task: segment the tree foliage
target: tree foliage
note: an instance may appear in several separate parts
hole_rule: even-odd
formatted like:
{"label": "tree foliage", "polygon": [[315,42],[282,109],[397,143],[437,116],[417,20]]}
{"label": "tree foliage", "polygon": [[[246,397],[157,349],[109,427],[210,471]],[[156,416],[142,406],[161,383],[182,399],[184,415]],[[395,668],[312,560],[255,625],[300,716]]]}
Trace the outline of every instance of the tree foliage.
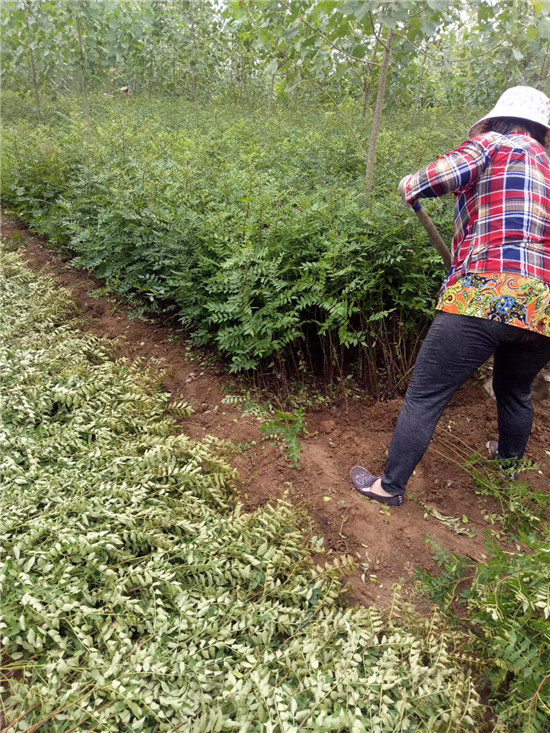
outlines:
{"label": "tree foliage", "polygon": [[[293,98],[334,98],[338,103],[349,96],[373,104],[387,28],[395,33],[388,99],[396,106],[438,105],[450,98],[456,102],[484,103],[511,83],[525,83],[547,88],[549,79],[550,5],[546,0],[469,0],[397,0],[388,3],[371,0],[221,0],[101,0],[5,0],[2,7],[3,55],[2,75],[4,87],[39,95],[81,90],[84,58],[86,85],[112,93],[124,83],[135,93],[181,95],[195,101],[208,95],[262,105]],[[77,23],[81,25],[82,47],[78,43]]]}

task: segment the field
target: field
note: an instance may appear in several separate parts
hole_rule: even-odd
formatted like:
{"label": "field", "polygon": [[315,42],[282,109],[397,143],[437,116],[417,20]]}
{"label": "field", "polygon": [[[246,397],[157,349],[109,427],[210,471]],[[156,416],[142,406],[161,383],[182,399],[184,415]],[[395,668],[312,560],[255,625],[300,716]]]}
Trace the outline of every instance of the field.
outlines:
{"label": "field", "polygon": [[[391,0],[4,0],[1,15],[1,318],[0,371],[1,592],[0,733],[159,732],[222,733],[548,733],[550,716],[549,374],[541,373],[533,388],[536,418],[526,454],[514,475],[486,457],[485,443],[498,437],[496,402],[490,391],[490,360],[452,398],[397,510],[364,498],[350,485],[349,470],[357,462],[381,474],[416,356],[431,321],[446,268],[414,213],[398,195],[399,180],[460,144],[511,83],[550,89],[550,3],[537,0]],[[452,196],[423,202],[446,242],[453,236]]]}
{"label": "field", "polygon": [[[310,435],[301,437],[302,456],[298,469],[290,466],[278,446],[263,442],[255,414],[246,414],[247,402],[228,400],[221,367],[183,350],[184,342],[174,327],[135,318],[135,308],[107,296],[90,277],[57,258],[46,244],[6,218],[3,237],[43,274],[37,277],[13,253],[4,255],[4,343],[6,424],[13,458],[2,465],[5,565],[4,576],[4,681],[11,691],[4,696],[4,718],[23,730],[122,729],[271,730],[481,730],[480,690],[493,686],[493,704],[500,713],[500,730],[543,730],[547,712],[543,696],[548,656],[547,540],[532,537],[534,554],[515,554],[509,541],[520,527],[536,531],[540,510],[520,487],[501,484],[478,461],[478,495],[467,500],[468,525],[450,511],[465,511],[449,489],[439,497],[417,478],[407,514],[390,516],[356,499],[337,474],[350,459],[342,446],[361,437],[361,450],[373,450],[373,442],[365,439],[362,414],[381,415],[377,404],[336,401],[346,426],[341,442],[334,433],[334,413],[317,404],[306,412]],[[424,567],[424,587],[444,611],[444,616],[425,615],[392,596],[391,584],[418,566]],[[474,579],[467,601],[474,625],[448,626],[458,588]],[[446,460],[446,473],[461,494],[476,485],[465,469]],[[489,529],[509,550],[488,560],[481,533]],[[333,453],[332,468],[318,480],[319,458]],[[425,471],[435,477],[443,457],[435,451]],[[424,535],[437,537],[436,565]],[[450,422],[467,413],[466,401],[452,410]],[[264,501],[287,490],[286,499],[266,507]],[[453,458],[445,431],[437,442]],[[77,301],[75,307],[58,283],[68,285]],[[376,434],[380,445],[389,438],[389,431]],[[127,354],[129,361],[113,362],[115,354]],[[543,486],[535,470],[528,482]],[[150,371],[144,371],[139,356],[149,359]],[[120,649],[137,645],[127,659]],[[240,468],[241,479],[228,466],[232,463]],[[174,669],[174,651],[183,661]],[[262,701],[250,708],[250,695]],[[219,440],[231,436],[236,447]],[[422,668],[410,676],[412,662]],[[346,593],[340,577],[352,584]]]}
{"label": "field", "polygon": [[[17,254],[6,253],[2,277],[5,300],[3,349],[6,441],[12,450],[2,463],[3,495],[3,676],[11,691],[3,696],[6,729],[193,730],[479,730],[481,709],[471,674],[491,673],[498,689],[508,668],[506,691],[513,701],[507,716],[539,727],[545,715],[540,680],[549,658],[540,635],[547,635],[548,599],[545,588],[549,548],[539,544],[532,555],[497,554],[487,568],[478,569],[470,599],[471,608],[488,632],[488,663],[473,633],[449,628],[441,615],[424,620],[396,595],[388,611],[342,604],[339,578],[350,573],[353,560],[337,557],[315,568],[310,553],[321,549],[308,531],[309,521],[284,500],[247,514],[235,491],[236,475],[229,466],[230,447],[212,437],[198,442],[183,436],[174,419],[186,419],[192,409],[159,389],[158,377],[139,362],[114,361],[106,341],[80,331],[71,298],[50,275],[35,275]],[[449,585],[432,579],[433,592],[448,606],[466,565],[458,556],[447,568]],[[524,700],[521,715],[515,709],[516,697]]]}

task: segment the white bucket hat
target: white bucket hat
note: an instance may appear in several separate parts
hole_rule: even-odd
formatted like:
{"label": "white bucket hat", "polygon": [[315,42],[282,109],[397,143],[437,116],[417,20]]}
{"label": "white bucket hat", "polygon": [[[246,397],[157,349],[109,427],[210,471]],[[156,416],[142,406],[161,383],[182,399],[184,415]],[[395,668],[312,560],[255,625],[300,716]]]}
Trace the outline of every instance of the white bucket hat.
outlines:
{"label": "white bucket hat", "polygon": [[526,86],[517,86],[508,89],[502,94],[492,110],[473,125],[469,132],[470,137],[483,133],[484,129],[483,122],[490,119],[506,117],[518,118],[531,121],[539,124],[550,131],[550,99],[542,92],[534,88]]}

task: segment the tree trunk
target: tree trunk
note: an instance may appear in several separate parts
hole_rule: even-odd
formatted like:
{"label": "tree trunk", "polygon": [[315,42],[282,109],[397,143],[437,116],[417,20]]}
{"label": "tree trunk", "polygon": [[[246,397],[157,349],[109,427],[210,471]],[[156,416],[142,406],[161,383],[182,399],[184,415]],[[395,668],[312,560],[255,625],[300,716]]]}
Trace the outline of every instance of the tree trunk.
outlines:
{"label": "tree trunk", "polygon": [[40,120],[42,116],[40,96],[38,83],[37,78],[34,56],[32,49],[29,47],[30,66],[31,66],[32,81],[36,104],[38,117]]}
{"label": "tree trunk", "polygon": [[425,70],[427,57],[425,53],[421,69],[421,73],[420,75],[415,104],[415,110],[419,110],[420,108],[421,99],[423,84]]}
{"label": "tree trunk", "polygon": [[240,82],[240,89],[241,99],[242,103],[247,103],[248,93],[246,66],[244,59],[241,54],[239,70]]}
{"label": "tree trunk", "polygon": [[[41,119],[42,115],[41,110],[41,105],[40,94],[37,76],[33,49],[30,44],[28,48],[33,88],[37,109],[38,118]],[[32,38],[32,33],[31,33],[28,19],[29,9],[28,4],[25,2],[25,20],[28,33],[30,38]]]}
{"label": "tree trunk", "polygon": [[370,72],[367,77],[367,72],[366,68],[363,78],[363,101],[362,114],[363,118],[365,118],[368,105],[368,99],[370,88],[369,81],[373,78],[374,73],[377,51],[378,53],[379,39],[377,35],[376,37],[372,57],[372,64]]}
{"label": "tree trunk", "polygon": [[197,74],[197,67],[199,56],[197,46],[196,36],[193,34],[192,41],[193,47],[193,51],[194,55],[192,61],[192,100],[195,105],[197,101],[197,89],[198,85]]}
{"label": "tree trunk", "polygon": [[546,83],[550,68],[550,51],[549,53],[550,45],[550,41],[547,45],[545,54],[544,54],[539,74],[539,78],[538,82],[539,86],[546,86]]}
{"label": "tree trunk", "polygon": [[151,55],[148,67],[148,100],[151,101],[152,97],[153,75],[153,57],[151,53]]}
{"label": "tree trunk", "polygon": [[235,101],[235,84],[234,69],[234,65],[233,58],[231,58],[230,61],[230,101],[233,102]]}
{"label": "tree trunk", "polygon": [[366,116],[366,113],[368,105],[368,94],[370,85],[368,84],[369,78],[366,68],[363,75],[362,84],[362,94],[363,98],[362,105],[362,116],[363,120]]}
{"label": "tree trunk", "polygon": [[273,103],[274,85],[276,74],[274,71],[271,77],[269,92],[268,107],[268,111],[271,111]]}
{"label": "tree trunk", "polygon": [[372,191],[374,177],[375,159],[377,143],[381,125],[382,115],[385,99],[392,44],[394,35],[393,29],[390,29],[386,39],[378,88],[370,139],[369,150],[366,163],[365,186],[365,195],[366,205],[368,205]]}
{"label": "tree trunk", "polygon": [[82,35],[79,17],[77,7],[76,12],[76,26],[81,66],[81,80],[83,99],[84,109],[87,125],[90,131],[92,128],[92,123],[89,105],[87,79],[88,75],[87,62],[82,41]]}

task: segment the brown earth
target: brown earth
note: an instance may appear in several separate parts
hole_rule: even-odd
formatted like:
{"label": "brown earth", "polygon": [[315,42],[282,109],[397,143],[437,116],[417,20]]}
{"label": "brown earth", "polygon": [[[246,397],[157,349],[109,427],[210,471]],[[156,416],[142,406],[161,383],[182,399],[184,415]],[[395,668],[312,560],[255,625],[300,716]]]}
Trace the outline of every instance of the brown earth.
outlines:
{"label": "brown earth", "polygon": [[[429,450],[411,480],[404,508],[387,510],[355,493],[348,478],[350,467],[357,462],[381,472],[402,399],[381,403],[371,399],[343,400],[311,408],[306,415],[308,434],[302,440],[302,459],[298,468],[290,467],[280,447],[262,439],[257,418],[221,401],[229,393],[235,393],[235,383],[223,368],[189,347],[176,325],[157,320],[132,318],[131,307],[121,300],[95,293],[102,285],[88,273],[70,266],[70,257],[50,248],[46,240],[33,234],[15,219],[2,215],[2,238],[15,241],[33,269],[48,272],[71,292],[86,329],[113,342],[114,355],[130,359],[145,358],[153,369],[164,370],[163,384],[177,397],[187,400],[196,412],[181,422],[183,431],[199,440],[210,434],[243,446],[233,462],[242,479],[241,499],[249,510],[287,492],[291,502],[306,508],[330,557],[345,552],[363,562],[369,558],[371,565],[364,578],[362,568],[349,578],[356,601],[366,604],[389,602],[392,585],[400,581],[409,587],[416,567],[432,570],[436,567],[427,537],[433,537],[442,547],[482,562],[486,552],[484,541],[488,525],[483,516],[499,512],[498,502],[477,495],[473,479],[461,466],[455,450],[470,454],[496,436],[496,404],[482,387],[472,382],[459,391],[444,415]],[[548,489],[550,470],[550,457],[546,450],[550,415],[550,398],[537,401],[535,425],[529,447],[529,456],[540,463],[540,470],[524,474],[532,488]],[[457,534],[425,511],[422,501],[446,516],[469,518],[466,527],[478,531],[475,538]]]}

